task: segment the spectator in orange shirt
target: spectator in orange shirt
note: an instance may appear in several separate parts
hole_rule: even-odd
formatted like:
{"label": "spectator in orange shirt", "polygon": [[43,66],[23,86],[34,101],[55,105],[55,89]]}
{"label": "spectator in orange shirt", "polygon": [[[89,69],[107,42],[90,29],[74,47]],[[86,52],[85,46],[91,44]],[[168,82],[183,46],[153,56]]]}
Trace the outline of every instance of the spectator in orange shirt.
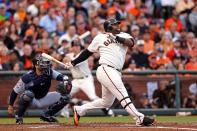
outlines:
{"label": "spectator in orange shirt", "polygon": [[185,69],[188,70],[197,70],[197,58],[192,56],[191,56],[188,63],[185,65]]}
{"label": "spectator in orange shirt", "polygon": [[170,59],[168,58],[164,52],[164,49],[160,47],[161,48],[159,48],[155,51],[157,51],[157,57],[156,61],[157,59],[156,63],[159,65],[164,65],[165,66],[170,63]]}
{"label": "spectator in orange shirt", "polygon": [[19,2],[19,6],[17,12],[16,11],[14,18],[15,16],[18,20],[23,21],[25,20],[27,14],[25,8],[26,10],[26,6],[25,2],[21,2],[20,4]]}
{"label": "spectator in orange shirt", "polygon": [[109,8],[108,7],[107,14],[110,19],[111,17],[115,18],[116,8],[117,7],[113,6]]}
{"label": "spectator in orange shirt", "polygon": [[170,29],[170,26],[174,23],[176,23],[177,27],[176,30],[179,32],[184,28],[183,25],[180,20],[178,16],[178,13],[174,10],[173,9],[173,14],[171,18],[167,19],[165,23],[165,29],[168,30]]}
{"label": "spectator in orange shirt", "polygon": [[149,54],[153,52],[155,47],[154,45],[154,41],[150,39],[150,34],[149,30],[146,30],[143,36],[144,44],[144,53],[145,53]]}
{"label": "spectator in orange shirt", "polygon": [[167,57],[171,60],[172,60],[174,56],[180,56],[180,51],[181,41],[177,39],[174,39],[173,42],[174,42],[174,46],[171,50],[167,52]]}
{"label": "spectator in orange shirt", "polygon": [[129,8],[129,13],[134,16],[136,17],[140,16],[141,12],[141,6],[142,4],[140,0],[138,0],[137,2],[136,0],[135,6],[136,7],[134,7],[130,9]]}

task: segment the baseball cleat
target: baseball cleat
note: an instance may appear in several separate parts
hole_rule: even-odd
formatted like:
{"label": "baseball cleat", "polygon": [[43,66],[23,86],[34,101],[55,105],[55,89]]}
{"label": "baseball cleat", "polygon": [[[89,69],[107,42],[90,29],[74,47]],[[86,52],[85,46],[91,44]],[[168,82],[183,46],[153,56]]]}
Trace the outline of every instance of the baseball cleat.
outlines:
{"label": "baseball cleat", "polygon": [[19,117],[21,118],[17,117],[19,118],[16,118],[16,124],[23,124],[23,118]]}
{"label": "baseball cleat", "polygon": [[58,123],[58,121],[55,117],[51,116],[46,116],[44,115],[40,117],[41,120],[46,122],[53,123]]}
{"label": "baseball cleat", "polygon": [[74,125],[77,126],[78,126],[80,117],[77,112],[74,106],[73,109],[73,113]]}
{"label": "baseball cleat", "polygon": [[114,117],[115,115],[112,109],[106,108],[102,108],[101,110],[103,111],[104,115]]}
{"label": "baseball cleat", "polygon": [[155,119],[148,117],[145,116],[142,123],[139,125],[144,126],[150,126],[155,124]]}

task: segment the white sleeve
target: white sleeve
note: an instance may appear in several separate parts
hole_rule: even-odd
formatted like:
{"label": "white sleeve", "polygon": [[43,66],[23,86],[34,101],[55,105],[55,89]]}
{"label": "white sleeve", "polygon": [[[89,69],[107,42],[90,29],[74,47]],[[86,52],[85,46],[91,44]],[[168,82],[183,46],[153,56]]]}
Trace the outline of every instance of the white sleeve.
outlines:
{"label": "white sleeve", "polygon": [[22,80],[21,78],[17,83],[13,89],[17,94],[20,94],[25,91],[25,84]]}
{"label": "white sleeve", "polygon": [[100,44],[102,41],[101,37],[99,36],[101,35],[97,35],[92,41],[90,45],[89,45],[87,49],[91,52],[97,52]]}
{"label": "white sleeve", "polygon": [[120,33],[115,36],[117,36],[128,39],[130,38],[134,39],[130,34],[123,32]]}

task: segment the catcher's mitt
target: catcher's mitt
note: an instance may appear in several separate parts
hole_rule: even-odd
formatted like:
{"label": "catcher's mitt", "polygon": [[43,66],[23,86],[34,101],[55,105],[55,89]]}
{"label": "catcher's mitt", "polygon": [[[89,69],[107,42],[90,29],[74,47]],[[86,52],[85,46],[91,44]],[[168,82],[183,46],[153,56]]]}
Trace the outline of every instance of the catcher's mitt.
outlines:
{"label": "catcher's mitt", "polygon": [[71,81],[69,80],[65,80],[67,81],[60,82],[57,87],[57,92],[61,93],[62,95],[69,94],[71,92],[72,86]]}
{"label": "catcher's mitt", "polygon": [[13,106],[9,105],[8,104],[8,108],[7,111],[9,116],[13,116],[14,114],[14,110]]}

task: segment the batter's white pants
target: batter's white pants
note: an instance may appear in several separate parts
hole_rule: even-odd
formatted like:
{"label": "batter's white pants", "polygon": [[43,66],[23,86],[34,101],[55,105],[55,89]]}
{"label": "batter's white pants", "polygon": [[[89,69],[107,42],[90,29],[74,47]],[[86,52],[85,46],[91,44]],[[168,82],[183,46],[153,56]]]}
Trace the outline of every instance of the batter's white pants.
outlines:
{"label": "batter's white pants", "polygon": [[82,90],[88,97],[91,101],[100,98],[96,95],[95,90],[94,81],[92,75],[89,75],[88,77],[81,79],[76,79],[72,80],[72,89],[70,95],[71,93],[71,96],[78,92],[80,90]]}
{"label": "batter's white pants", "polygon": [[142,123],[144,116],[142,113],[138,112],[132,102],[131,104],[131,99],[125,97],[128,97],[128,94],[126,89],[122,81],[121,77],[121,73],[115,69],[106,65],[103,65],[99,66],[96,73],[98,81],[101,83],[102,87],[102,98],[98,99],[88,103],[81,106],[75,106],[75,108],[78,114],[81,116],[85,115],[85,113],[89,110],[101,108],[110,108],[113,103],[116,97],[120,102],[121,100],[121,104],[130,115],[133,116],[134,120],[136,120],[136,123],[137,125]]}

